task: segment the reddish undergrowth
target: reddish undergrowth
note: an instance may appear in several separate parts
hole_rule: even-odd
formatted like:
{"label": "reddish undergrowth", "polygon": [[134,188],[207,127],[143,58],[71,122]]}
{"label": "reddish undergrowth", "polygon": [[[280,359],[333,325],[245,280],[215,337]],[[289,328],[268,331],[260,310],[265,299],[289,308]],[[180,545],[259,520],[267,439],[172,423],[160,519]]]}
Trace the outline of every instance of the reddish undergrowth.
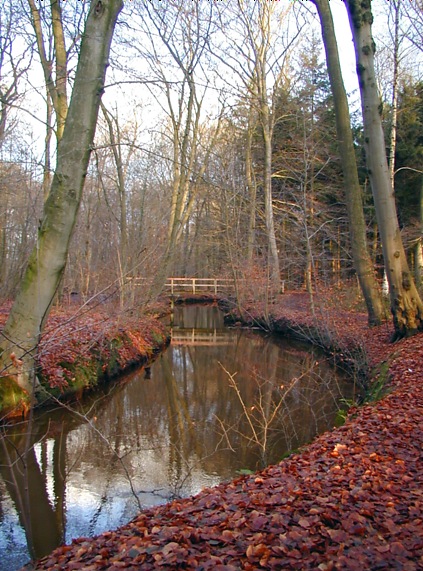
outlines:
{"label": "reddish undergrowth", "polygon": [[[126,313],[111,307],[93,309],[89,307],[81,310],[71,305],[62,307],[55,307],[49,315],[40,343],[37,357],[38,377],[46,391],[46,395],[65,396],[93,388],[100,382],[126,371],[132,366],[144,364],[153,358],[156,353],[164,348],[168,342],[168,331],[154,316],[136,315],[131,312]],[[5,303],[0,309],[0,328],[5,322],[11,305]],[[21,413],[17,406],[17,414]]]}
{"label": "reddish undergrowth", "polygon": [[[392,345],[388,342],[392,331],[388,325],[367,329],[365,315],[328,308],[323,315],[326,332],[348,351],[358,344],[364,349],[371,367],[383,361],[389,362],[389,393],[377,402],[353,409],[344,425],[320,436],[297,454],[252,476],[246,476],[211,489],[206,489],[196,496],[144,511],[128,524],[115,531],[109,531],[97,537],[75,539],[71,545],[61,547],[35,565],[35,569],[64,570],[172,569],[225,570],[290,569],[331,571],[335,569],[412,571],[423,568],[423,335],[417,335]],[[315,324],[301,299],[286,295],[279,304],[271,308],[271,322],[288,323],[304,330]],[[260,307],[248,312],[260,318]]]}

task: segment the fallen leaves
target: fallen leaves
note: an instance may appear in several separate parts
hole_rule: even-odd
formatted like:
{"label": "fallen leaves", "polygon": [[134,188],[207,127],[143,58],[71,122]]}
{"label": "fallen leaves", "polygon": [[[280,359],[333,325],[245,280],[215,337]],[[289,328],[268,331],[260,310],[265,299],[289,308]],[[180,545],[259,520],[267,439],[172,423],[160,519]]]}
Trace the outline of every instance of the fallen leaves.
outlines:
{"label": "fallen leaves", "polygon": [[49,389],[58,389],[60,393],[72,392],[72,386],[90,388],[103,378],[111,377],[126,370],[135,364],[142,364],[148,361],[158,350],[166,345],[168,338],[165,328],[157,320],[150,318],[126,319],[124,328],[118,315],[114,316],[104,312],[90,312],[82,315],[74,316],[62,309],[53,311],[49,317],[45,331],[41,339],[38,358],[39,377]]}
{"label": "fallen leaves", "polygon": [[[144,511],[124,527],[87,540],[75,540],[71,546],[62,547],[35,565],[38,570],[65,570],[180,569],[224,571],[269,569],[316,570],[324,571],[377,569],[407,571],[423,570],[423,335],[406,338],[395,345],[395,355],[390,360],[390,376],[391,392],[379,402],[356,409],[343,426],[320,436],[311,444],[276,466],[270,466],[259,474],[243,476],[231,482],[203,491],[197,496]],[[363,317],[350,314],[336,333],[346,348],[356,342],[365,345],[370,363],[387,358],[392,349],[388,342],[390,332],[385,327],[368,330]],[[296,319],[298,327],[310,318],[298,304],[288,310],[289,320]],[[288,319],[282,307],[274,309],[279,320]]]}

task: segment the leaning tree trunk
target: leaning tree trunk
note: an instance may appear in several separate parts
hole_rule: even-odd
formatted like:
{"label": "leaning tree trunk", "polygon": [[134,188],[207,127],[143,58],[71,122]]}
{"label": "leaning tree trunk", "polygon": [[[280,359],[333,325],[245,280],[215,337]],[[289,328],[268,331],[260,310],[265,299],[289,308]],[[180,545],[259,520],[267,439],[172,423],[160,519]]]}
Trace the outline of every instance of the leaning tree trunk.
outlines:
{"label": "leaning tree trunk", "polygon": [[40,226],[37,243],[31,255],[15,301],[4,329],[0,346],[0,369],[10,377],[14,378],[22,389],[30,392],[33,386],[35,360],[39,338],[64,271],[71,237],[80,203],[95,131],[100,100],[104,89],[104,82],[111,42],[116,21],[124,0],[93,0],[91,4],[84,31],[72,95],[62,138],[58,147],[56,167],[49,196],[45,204],[43,219]]}
{"label": "leaning tree trunk", "polygon": [[321,24],[323,41],[325,47],[327,66],[334,102],[338,146],[342,167],[345,193],[354,266],[364,298],[367,309],[369,325],[376,325],[381,323],[384,314],[382,300],[377,283],[374,269],[367,245],[366,226],[363,209],[361,190],[359,182],[347,97],[343,81],[336,38],[332,16],[328,0],[313,0],[318,11]]}
{"label": "leaning tree trunk", "polygon": [[[37,6],[38,2],[35,0],[28,0],[31,16],[32,25],[34,29],[38,52],[44,75],[45,84],[56,116],[56,133],[57,143],[62,137],[68,110],[67,88],[68,72],[68,55],[65,43],[61,4],[60,2],[51,0],[51,23],[55,57],[55,80],[53,79],[52,70],[52,63],[49,59],[46,47],[46,42],[43,33],[43,19],[42,10]],[[49,129],[49,122],[46,127]],[[47,38],[47,42],[51,41]]]}
{"label": "leaning tree trunk", "polygon": [[395,330],[395,338],[412,334],[419,330],[423,330],[423,306],[410,271],[400,233],[394,195],[392,191],[379,106],[380,102],[375,74],[374,63],[375,46],[371,28],[373,18],[371,10],[371,0],[346,0],[356,55],[357,69],[361,95],[364,130],[364,141],[368,172],[374,200],[390,294],[390,302]]}

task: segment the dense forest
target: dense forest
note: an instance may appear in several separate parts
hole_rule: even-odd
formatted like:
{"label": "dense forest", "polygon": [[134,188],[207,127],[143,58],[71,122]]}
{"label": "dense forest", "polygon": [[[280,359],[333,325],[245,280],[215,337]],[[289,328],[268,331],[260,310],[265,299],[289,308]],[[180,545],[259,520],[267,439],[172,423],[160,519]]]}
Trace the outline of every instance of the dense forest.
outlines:
{"label": "dense forest", "polygon": [[14,300],[0,346],[3,375],[13,374],[23,389],[31,386],[38,340],[53,302],[112,298],[124,307],[145,305],[159,295],[168,276],[227,277],[235,280],[238,301],[252,297],[266,301],[288,290],[307,290],[312,308],[315,293],[328,288],[353,289],[364,298],[371,323],[379,323],[390,305],[397,337],[423,329],[422,279],[423,177],[423,81],[422,76],[423,8],[421,0],[345,1],[343,32],[356,49],[358,86],[344,86],[339,65],[345,58],[345,46],[337,45],[334,34],[340,22],[332,19],[329,0],[303,2],[154,0],[77,2],[24,0],[1,0],[0,39],[0,293],[2,301]]}

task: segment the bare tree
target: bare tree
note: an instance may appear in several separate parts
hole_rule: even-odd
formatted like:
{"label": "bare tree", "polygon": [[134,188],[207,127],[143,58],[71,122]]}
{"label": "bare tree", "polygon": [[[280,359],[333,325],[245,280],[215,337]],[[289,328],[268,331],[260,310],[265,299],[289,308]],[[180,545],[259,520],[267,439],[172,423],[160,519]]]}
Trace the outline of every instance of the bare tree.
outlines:
{"label": "bare tree", "polygon": [[379,108],[380,102],[375,75],[374,59],[375,45],[372,35],[372,26],[373,18],[370,0],[349,0],[346,2],[351,28],[353,35],[361,97],[364,128],[364,136],[367,165],[376,211],[389,287],[391,307],[396,337],[409,335],[423,329],[423,305],[411,274],[401,237],[398,221],[394,196],[392,192],[388,163],[386,156],[384,136]]}
{"label": "bare tree", "polygon": [[172,266],[176,249],[182,240],[197,200],[199,189],[210,158],[213,142],[220,129],[219,108],[213,114],[218,117],[214,124],[215,137],[204,139],[202,125],[206,115],[205,102],[208,95],[209,78],[206,73],[206,50],[212,25],[211,20],[212,5],[205,6],[201,3],[182,4],[173,0],[164,4],[143,4],[139,10],[143,43],[139,42],[139,32],[134,43],[138,52],[142,54],[149,66],[149,78],[139,80],[146,84],[166,116],[166,136],[169,142],[171,170],[171,191],[169,219],[165,249],[153,288],[153,294],[160,290],[168,272]]}
{"label": "bare tree", "polygon": [[352,133],[351,128],[348,102],[341,71],[339,55],[333,22],[329,4],[329,0],[314,0],[320,18],[328,71],[334,100],[338,145],[342,166],[349,221],[349,226],[354,264],[367,308],[369,323],[373,325],[379,324],[383,317],[383,305],[377,285],[373,266],[368,249],[365,222]]}
{"label": "bare tree", "polygon": [[8,126],[8,120],[13,106],[17,106],[23,95],[19,91],[19,83],[31,64],[31,57],[28,49],[19,50],[16,46],[17,42],[17,25],[19,16],[13,6],[11,0],[1,0],[0,7],[0,149],[7,134]]}
{"label": "bare tree", "polygon": [[94,0],[91,4],[84,31],[72,95],[62,138],[59,143],[56,167],[51,189],[45,205],[44,216],[40,226],[37,243],[31,255],[17,295],[2,334],[0,365],[4,375],[12,377],[22,389],[31,394],[34,384],[35,361],[39,339],[66,265],[69,243],[75,223],[80,202],[94,135],[113,33],[118,15],[123,5],[122,0]]}
{"label": "bare tree", "polygon": [[[265,222],[268,245],[268,260],[272,289],[276,292],[281,291],[280,262],[274,220],[272,186],[272,142],[274,126],[277,119],[275,115],[275,98],[285,73],[285,63],[291,48],[299,33],[298,27],[290,37],[288,33],[282,37],[279,30],[286,23],[290,8],[282,10],[276,3],[259,2],[252,4],[239,0],[234,8],[227,13],[223,12],[221,19],[221,25],[224,32],[228,37],[233,37],[234,32],[240,39],[228,46],[225,54],[217,55],[241,84],[244,98],[248,101],[254,112],[263,142],[263,151],[264,161],[262,183],[265,211]],[[247,139],[247,163],[250,143]],[[248,184],[254,191],[251,179]],[[251,220],[249,228],[253,228]]]}

